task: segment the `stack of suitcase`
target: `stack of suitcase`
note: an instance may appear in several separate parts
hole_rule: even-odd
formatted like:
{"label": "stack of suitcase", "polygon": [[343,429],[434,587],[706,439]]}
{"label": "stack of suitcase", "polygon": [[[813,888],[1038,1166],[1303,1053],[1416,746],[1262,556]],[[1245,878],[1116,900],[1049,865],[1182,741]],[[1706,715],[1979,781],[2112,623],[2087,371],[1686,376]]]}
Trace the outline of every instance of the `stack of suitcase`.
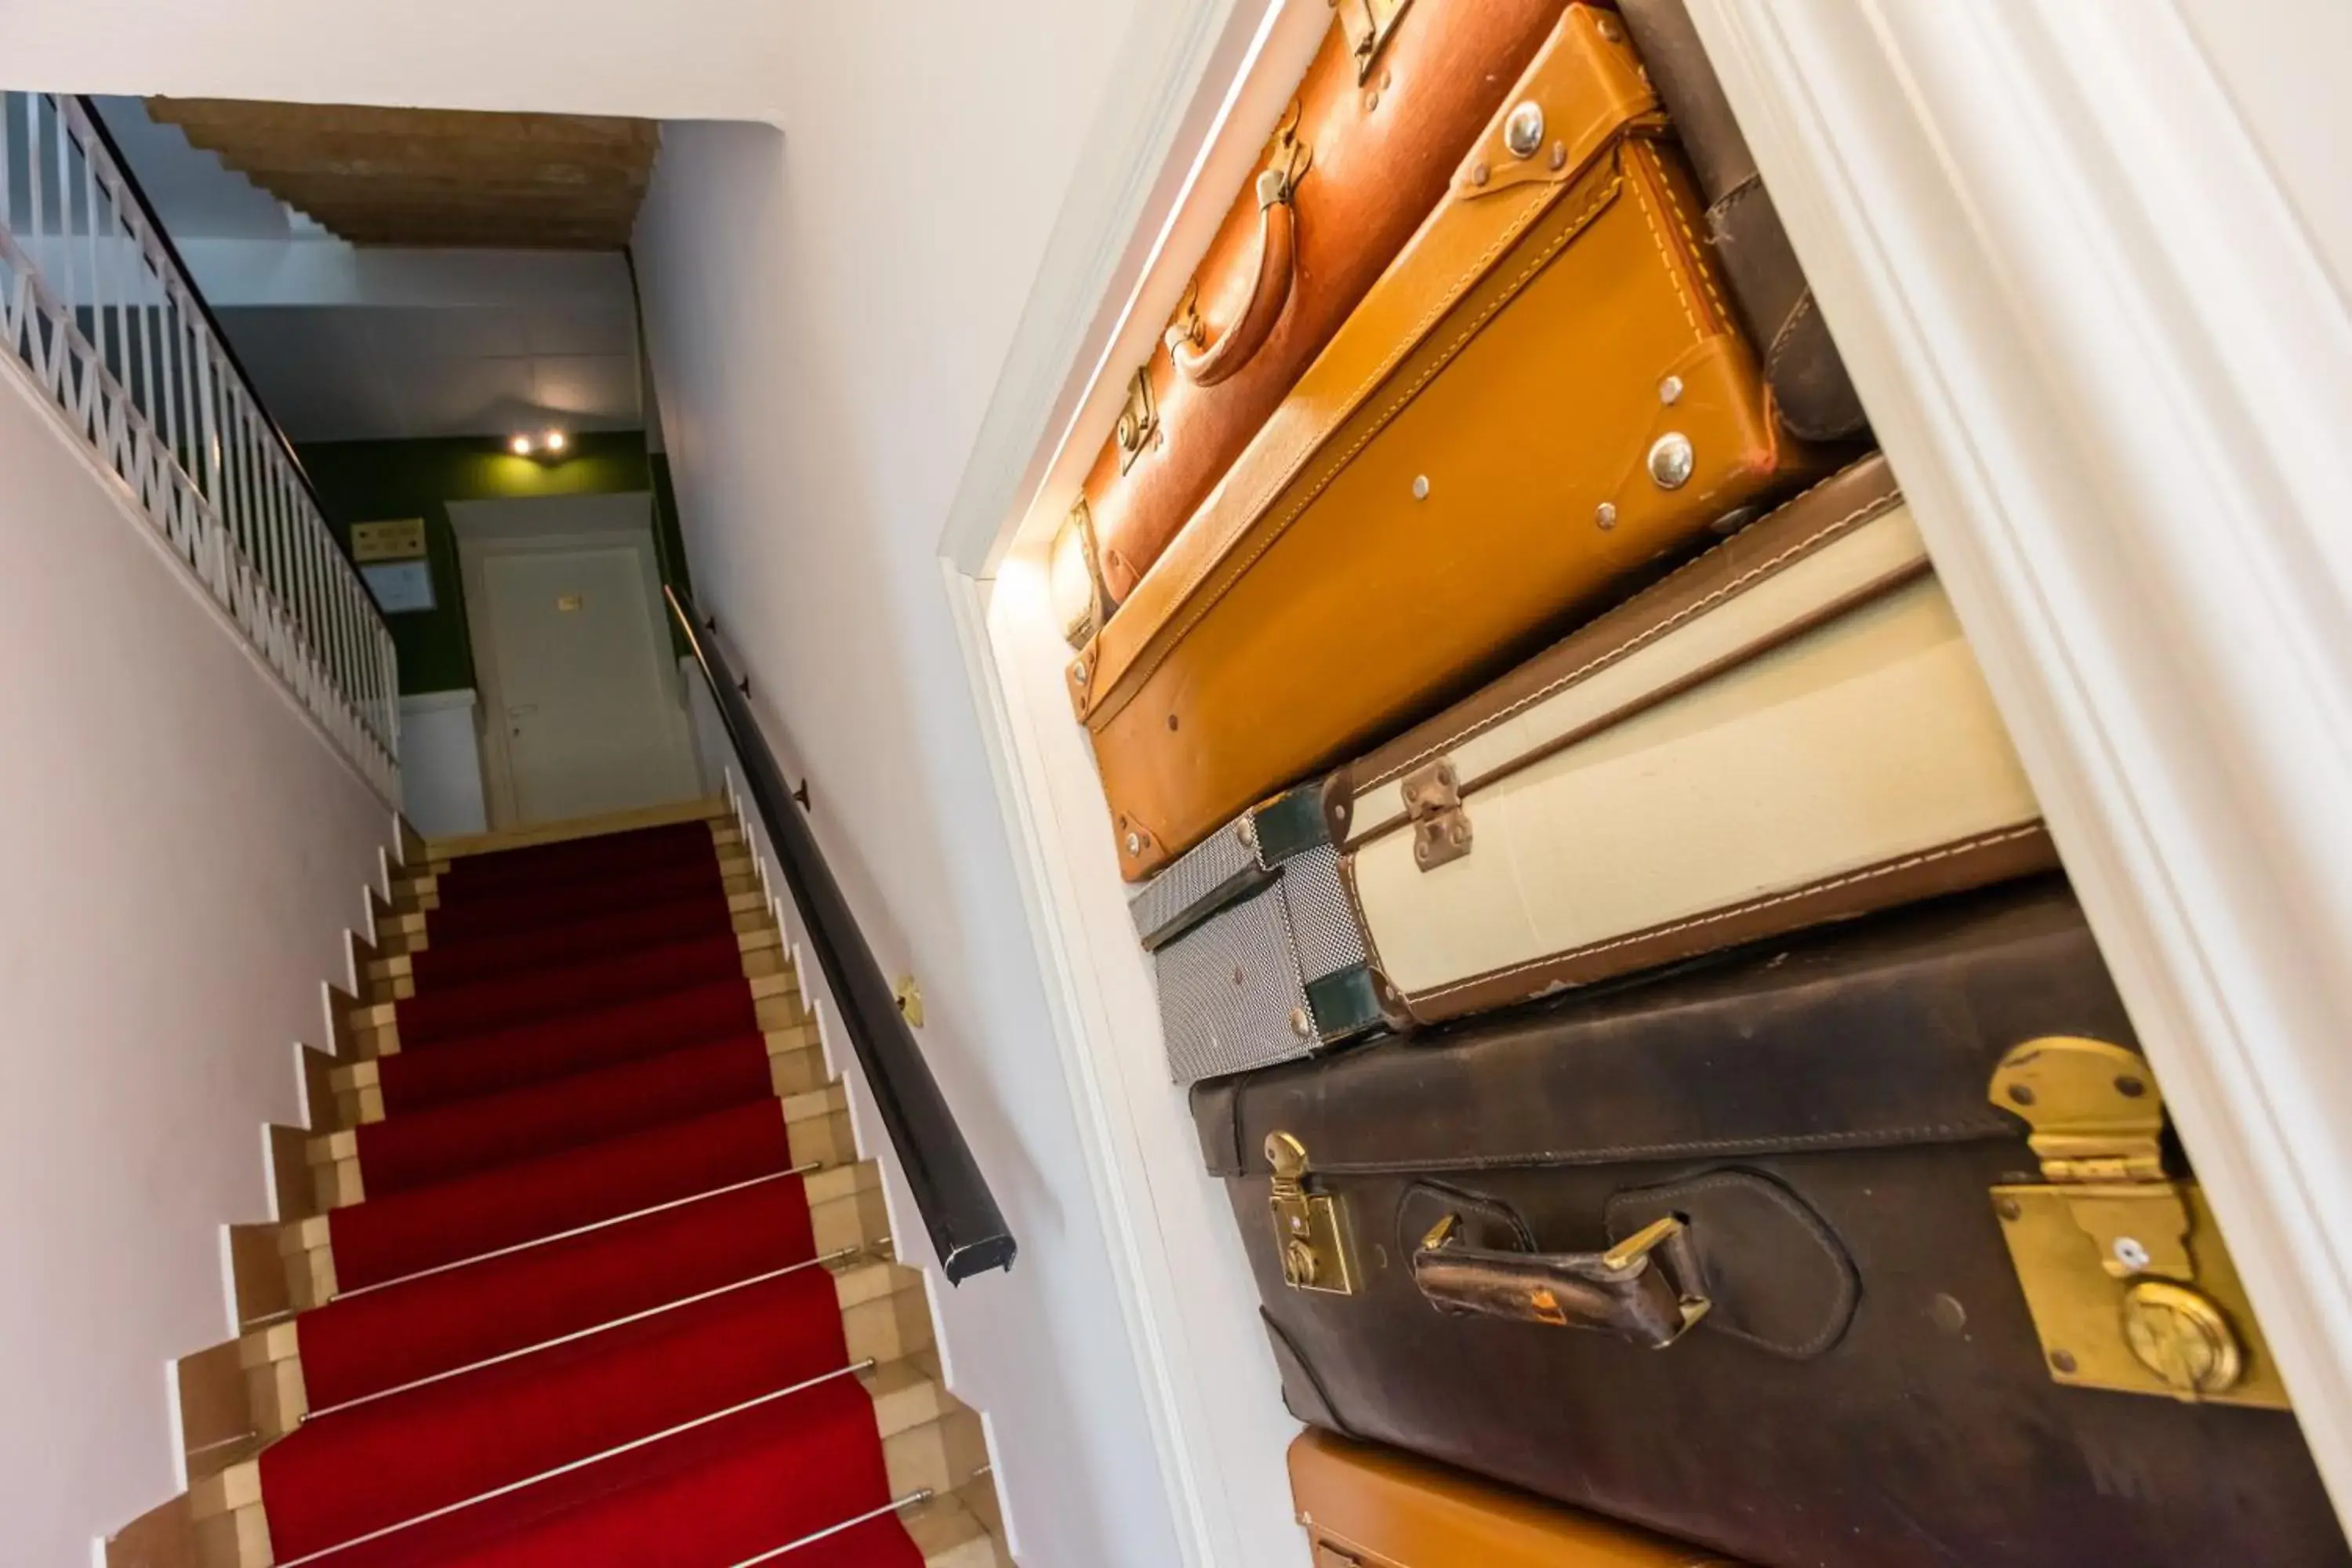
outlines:
{"label": "stack of suitcase", "polygon": [[[1252,185],[1235,202],[1055,544],[1054,591],[1075,648],[1067,681],[1108,795],[1139,934],[1157,966],[1170,1062],[1250,1248],[1288,1405],[1319,1435],[1293,1456],[1297,1494],[1321,1563],[1561,1562],[1864,1565],[2352,1563],[2255,1321],[1904,498],[1882,456],[1680,0],[1345,0]],[[1524,1489],[1487,1493],[1402,1451]]]}

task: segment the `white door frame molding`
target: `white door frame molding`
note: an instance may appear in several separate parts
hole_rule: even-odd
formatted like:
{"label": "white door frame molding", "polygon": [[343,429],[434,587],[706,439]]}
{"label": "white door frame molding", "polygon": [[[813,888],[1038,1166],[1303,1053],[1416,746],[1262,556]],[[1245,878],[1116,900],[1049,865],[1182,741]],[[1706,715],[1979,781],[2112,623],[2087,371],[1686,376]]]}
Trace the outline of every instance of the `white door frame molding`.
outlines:
{"label": "white door frame molding", "polygon": [[[647,490],[457,500],[445,503],[457,546],[468,636],[480,700],[477,713],[489,826],[494,830],[515,826],[519,818],[504,689],[494,638],[488,635],[485,564],[489,558],[503,554],[550,553],[625,542],[636,551],[657,647],[669,649],[671,633],[660,608],[663,603],[657,552],[652,530],[652,496]],[[677,667],[666,654],[656,660],[668,703],[667,738],[689,776],[699,779],[701,765],[692,739]]]}
{"label": "white door frame molding", "polygon": [[[1906,0],[1690,0],[1694,12],[1993,688],[2291,1386],[2309,1444],[2339,1500],[2352,1498],[2352,321],[2309,232],[2179,9],[2202,0],[2027,0],[1965,6]],[[1255,44],[1227,68],[1188,58],[1107,91],[1101,160],[1134,159],[1121,176],[1081,171],[939,544],[1047,979],[1160,1438],[1164,1473],[1191,1563],[1231,1563],[1238,1521],[1265,1517],[1219,1467],[1223,1442],[1193,1383],[1227,1349],[1220,1325],[1157,1293],[1202,1272],[1183,1252],[1181,1172],[1153,1158],[1163,1109],[1128,1077],[1158,1043],[1118,900],[1099,794],[1081,756],[994,616],[1033,585],[1035,551],[1116,413],[1122,366],[1163,318],[1203,238],[1186,190],[1220,190],[1265,79],[1285,96],[1298,62]],[[1149,10],[1226,13],[1217,0]]]}
{"label": "white door frame molding", "polygon": [[[2155,0],[2031,0],[1958,6],[1884,0],[1692,0],[1693,12],[2027,764],[2063,856],[2256,1304],[2341,1515],[2352,1489],[2352,330],[2326,264],[2179,8]],[[2280,25],[2270,46],[2293,48],[2299,30]]]}

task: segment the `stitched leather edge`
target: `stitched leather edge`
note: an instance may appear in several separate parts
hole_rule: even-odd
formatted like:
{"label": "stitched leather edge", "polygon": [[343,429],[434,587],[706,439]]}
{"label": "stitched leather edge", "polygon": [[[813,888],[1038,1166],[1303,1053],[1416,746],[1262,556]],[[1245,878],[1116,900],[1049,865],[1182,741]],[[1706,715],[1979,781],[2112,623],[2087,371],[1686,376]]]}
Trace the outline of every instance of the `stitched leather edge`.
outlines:
{"label": "stitched leather edge", "polygon": [[[1759,1156],[1853,1148],[1878,1149],[1932,1144],[2018,1141],[2016,1123],[1989,1109],[1982,1118],[1830,1132],[1631,1143],[1559,1150],[1536,1150],[1505,1155],[1448,1153],[1441,1157],[1392,1161],[1351,1161],[1318,1155],[1314,1167],[1319,1175],[1402,1175],[1600,1165],[1654,1159]],[[1261,1152],[1244,1152],[1245,1177],[1271,1173]]]}
{"label": "stitched leather edge", "polygon": [[1411,1001],[1437,997],[1529,970],[1546,968],[1643,942],[1719,924],[1789,902],[1892,876],[1955,857],[1993,847],[2046,832],[2040,817],[2027,824],[1973,837],[1841,876],[1811,882],[1738,905],[1728,906],[1682,921],[1510,965],[1408,994]]}

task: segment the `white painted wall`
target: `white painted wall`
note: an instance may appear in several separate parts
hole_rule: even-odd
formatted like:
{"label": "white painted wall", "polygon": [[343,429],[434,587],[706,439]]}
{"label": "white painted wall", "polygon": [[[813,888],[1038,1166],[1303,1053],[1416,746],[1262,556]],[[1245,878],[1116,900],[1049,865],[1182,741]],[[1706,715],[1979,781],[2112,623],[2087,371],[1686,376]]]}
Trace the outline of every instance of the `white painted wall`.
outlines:
{"label": "white painted wall", "polygon": [[1179,1561],[1168,1500],[937,553],[942,522],[1096,105],[1092,93],[1137,10],[1133,3],[1024,0],[980,10],[837,7],[822,53],[793,60],[779,87],[785,128],[671,124],[636,245],[652,358],[697,591],[752,681],[751,696],[793,775],[811,778],[814,825],[887,972],[919,976],[929,1021],[921,1040],[1022,1244],[1015,1269],[942,1293],[940,1314],[955,1391],[989,1415],[1015,1547],[1027,1568],[1154,1568]]}
{"label": "white painted wall", "polygon": [[488,822],[477,713],[479,699],[471,688],[402,696],[400,702],[399,759],[402,773],[404,813],[418,832],[430,837],[484,833]]}
{"label": "white painted wall", "polygon": [[342,931],[362,921],[394,818],[149,532],[146,522],[5,367],[0,371],[0,1562],[46,1565],[89,1562],[90,1542],[178,1490],[167,1399],[167,1363],[230,1336],[219,1226],[269,1216],[260,1125],[301,1119],[295,1042],[323,1040],[322,982],[350,983]]}

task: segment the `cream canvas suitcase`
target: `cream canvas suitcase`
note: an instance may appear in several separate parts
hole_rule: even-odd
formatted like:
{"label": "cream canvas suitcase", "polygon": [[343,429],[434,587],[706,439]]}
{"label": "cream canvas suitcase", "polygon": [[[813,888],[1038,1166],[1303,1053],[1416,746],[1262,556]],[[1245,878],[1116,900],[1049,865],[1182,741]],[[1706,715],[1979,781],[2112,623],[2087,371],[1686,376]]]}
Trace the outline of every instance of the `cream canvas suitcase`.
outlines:
{"label": "cream canvas suitcase", "polygon": [[1874,455],[1843,470],[1486,689],[1332,775],[1325,808],[1385,1005],[1400,1022],[1428,1023],[2055,864],[2036,802],[1889,468]]}

